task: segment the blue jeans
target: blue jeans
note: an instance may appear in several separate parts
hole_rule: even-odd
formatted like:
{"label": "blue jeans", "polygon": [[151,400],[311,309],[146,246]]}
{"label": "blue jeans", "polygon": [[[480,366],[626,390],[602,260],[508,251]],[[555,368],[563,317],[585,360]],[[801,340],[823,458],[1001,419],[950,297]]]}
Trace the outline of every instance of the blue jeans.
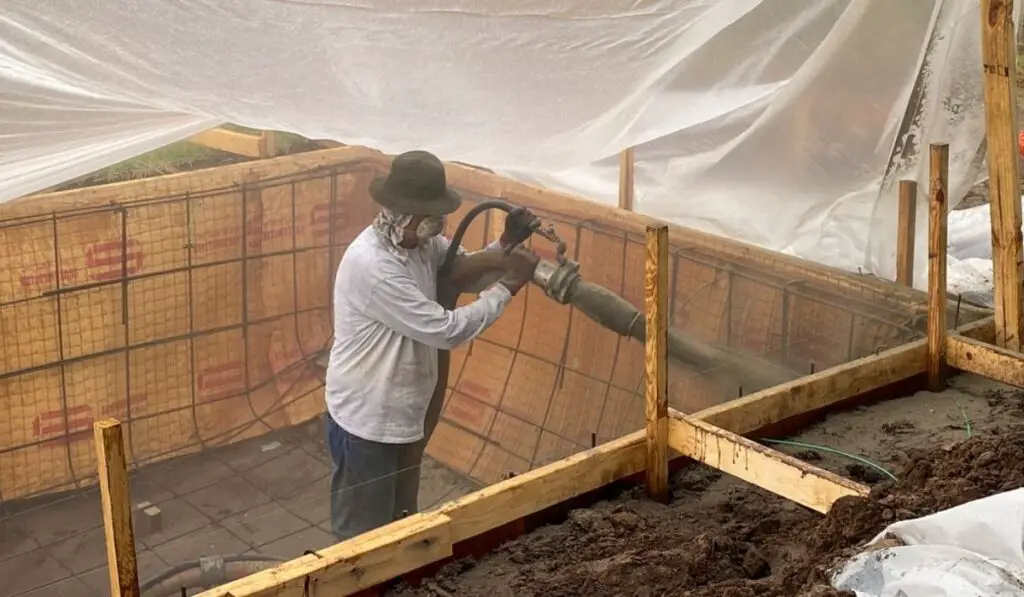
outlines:
{"label": "blue jeans", "polygon": [[327,441],[333,462],[333,472],[331,486],[331,529],[340,542],[346,540],[416,512],[420,471],[424,442],[409,444],[387,444],[366,440],[348,433],[337,424],[329,413],[325,413]]}

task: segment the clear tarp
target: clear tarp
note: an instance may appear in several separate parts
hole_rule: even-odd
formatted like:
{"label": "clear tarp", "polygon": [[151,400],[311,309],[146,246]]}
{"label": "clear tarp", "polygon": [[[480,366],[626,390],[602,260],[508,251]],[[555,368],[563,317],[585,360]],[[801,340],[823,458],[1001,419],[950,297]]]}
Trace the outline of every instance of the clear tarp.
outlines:
{"label": "clear tarp", "polygon": [[[148,0],[5,0],[0,6],[0,202],[34,192],[225,122],[371,146],[390,153],[424,147],[448,159],[485,165],[504,173],[612,203],[617,193],[617,152],[637,146],[637,211],[835,266],[893,276],[897,179],[908,177],[926,181],[928,142],[950,143],[952,196],[959,197],[984,174],[980,154],[984,129],[978,0],[518,0]],[[918,217],[918,286],[924,283],[926,217]]]}

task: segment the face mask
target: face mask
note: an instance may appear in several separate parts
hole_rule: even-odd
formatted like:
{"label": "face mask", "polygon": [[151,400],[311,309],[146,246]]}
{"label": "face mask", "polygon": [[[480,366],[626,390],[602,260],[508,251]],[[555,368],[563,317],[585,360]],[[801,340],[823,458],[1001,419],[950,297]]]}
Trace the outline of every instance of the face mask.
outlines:
{"label": "face mask", "polygon": [[446,222],[446,217],[443,215],[439,216],[430,216],[423,219],[418,225],[416,229],[416,235],[420,242],[424,242],[442,233],[445,228]]}

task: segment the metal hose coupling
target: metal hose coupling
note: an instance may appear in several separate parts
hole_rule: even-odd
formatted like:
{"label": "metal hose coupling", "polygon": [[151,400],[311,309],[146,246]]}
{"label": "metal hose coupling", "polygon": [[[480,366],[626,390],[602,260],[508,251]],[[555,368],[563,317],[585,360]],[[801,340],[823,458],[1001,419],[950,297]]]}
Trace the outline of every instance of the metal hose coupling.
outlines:
{"label": "metal hose coupling", "polygon": [[541,259],[535,268],[533,276],[533,282],[544,290],[546,295],[561,304],[568,304],[574,287],[580,279],[578,262],[566,259],[560,264]]}

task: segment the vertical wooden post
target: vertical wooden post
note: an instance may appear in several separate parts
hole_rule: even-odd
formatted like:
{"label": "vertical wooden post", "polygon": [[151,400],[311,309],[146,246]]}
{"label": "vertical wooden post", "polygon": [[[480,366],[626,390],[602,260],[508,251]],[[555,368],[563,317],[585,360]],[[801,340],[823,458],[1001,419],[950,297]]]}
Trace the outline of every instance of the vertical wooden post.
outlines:
{"label": "vertical wooden post", "polygon": [[1018,155],[1016,101],[1016,48],[1012,0],[981,0],[982,50],[984,74],[986,127],[989,177],[989,193],[991,216],[995,314],[995,337],[997,346],[1016,351],[1021,351],[1022,318],[1021,287],[1022,255],[1020,185]]}
{"label": "vertical wooden post", "polygon": [[914,282],[915,239],[916,215],[917,182],[910,180],[901,180],[899,184],[899,195],[896,267],[896,283],[912,287]]}
{"label": "vertical wooden post", "polygon": [[633,148],[627,148],[620,153],[619,158],[619,183],[618,208],[628,211],[634,211],[635,197],[635,153]]}
{"label": "vertical wooden post", "polygon": [[947,144],[932,144],[930,149],[929,180],[930,178],[928,277],[928,317],[927,324],[928,356],[927,369],[929,390],[939,391],[945,388],[946,305],[947,301],[947,215],[948,163],[949,153]]}
{"label": "vertical wooden post", "polygon": [[646,490],[652,499],[663,502],[668,502],[668,449],[667,445],[668,427],[667,379],[668,283],[669,260],[668,253],[668,226],[649,226],[646,230],[645,297],[646,314],[645,365],[646,466]]}
{"label": "vertical wooden post", "polygon": [[140,597],[140,592],[130,500],[127,467],[121,423],[113,418],[94,423],[94,431],[99,483],[101,493],[111,597]]}
{"label": "vertical wooden post", "polygon": [[259,153],[261,158],[266,158],[275,157],[277,148],[276,145],[276,135],[274,131],[262,130],[260,135],[259,148]]}

